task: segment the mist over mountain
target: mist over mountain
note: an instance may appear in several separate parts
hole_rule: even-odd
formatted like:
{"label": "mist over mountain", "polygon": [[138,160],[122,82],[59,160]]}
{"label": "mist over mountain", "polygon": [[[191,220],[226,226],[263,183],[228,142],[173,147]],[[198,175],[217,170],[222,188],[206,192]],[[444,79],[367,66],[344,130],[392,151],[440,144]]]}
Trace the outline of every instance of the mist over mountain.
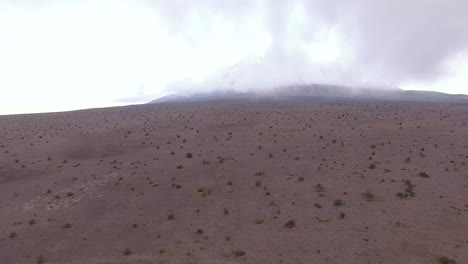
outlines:
{"label": "mist over mountain", "polygon": [[[150,103],[196,101],[229,100],[238,99],[261,100],[293,100],[336,101],[394,101],[417,102],[468,102],[468,96],[463,94],[453,95],[440,92],[429,91],[403,90],[397,87],[370,85],[365,85],[357,83],[351,83],[347,85],[338,85],[325,82],[322,73],[306,67],[298,67],[279,61],[272,61],[268,58],[261,57],[246,59],[223,69],[201,82],[181,81],[170,84],[170,94],[151,101]],[[307,83],[312,78],[317,80],[317,83]]]}
{"label": "mist over mountain", "polygon": [[[289,56],[259,56],[247,58],[220,70],[202,81],[182,80],[169,84],[169,95],[158,98],[149,103],[154,103],[178,101],[203,101],[239,99],[262,100],[318,100],[331,101],[335,100],[382,101],[431,102],[468,102],[468,95],[452,95],[439,92],[414,90],[404,90],[394,86],[383,86],[372,83],[352,82],[351,78],[335,75],[331,79],[326,69],[308,67],[298,59],[291,60]],[[330,83],[329,79],[344,80],[336,83],[347,83],[344,85]]]}
{"label": "mist over mountain", "polygon": [[200,101],[245,99],[254,100],[293,100],[330,101],[391,101],[414,102],[464,102],[468,103],[468,95],[459,94],[455,95],[438,92],[428,91],[409,91],[398,89],[399,88],[381,90],[370,88],[361,88],[331,85],[315,84],[303,85],[279,87],[270,92],[240,92],[233,90],[212,91],[190,94],[173,94],[161,97],[151,101],[150,103],[177,102]]}

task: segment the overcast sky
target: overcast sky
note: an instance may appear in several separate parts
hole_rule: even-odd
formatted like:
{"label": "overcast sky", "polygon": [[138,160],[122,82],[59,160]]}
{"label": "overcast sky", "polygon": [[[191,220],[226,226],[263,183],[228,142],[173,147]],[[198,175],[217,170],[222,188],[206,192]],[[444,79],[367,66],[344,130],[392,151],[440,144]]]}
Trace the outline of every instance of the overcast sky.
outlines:
{"label": "overcast sky", "polygon": [[468,0],[289,0],[88,0],[0,0],[0,114],[58,111],[144,102],[172,92],[189,92],[219,89],[233,89],[245,91],[267,90],[274,86],[301,83],[327,83],[440,91],[450,93],[468,93]]}

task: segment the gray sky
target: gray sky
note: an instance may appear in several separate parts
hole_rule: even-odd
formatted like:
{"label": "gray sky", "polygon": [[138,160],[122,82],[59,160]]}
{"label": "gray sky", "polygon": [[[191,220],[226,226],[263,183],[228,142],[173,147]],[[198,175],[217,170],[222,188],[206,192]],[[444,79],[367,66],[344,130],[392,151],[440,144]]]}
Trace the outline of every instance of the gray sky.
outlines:
{"label": "gray sky", "polygon": [[172,92],[191,92],[221,89],[264,91],[279,85],[313,83],[328,83],[433,90],[451,93],[468,93],[468,1],[464,0],[308,0],[238,0],[234,1],[196,0],[80,0],[0,0],[0,114],[56,111],[144,102]]}

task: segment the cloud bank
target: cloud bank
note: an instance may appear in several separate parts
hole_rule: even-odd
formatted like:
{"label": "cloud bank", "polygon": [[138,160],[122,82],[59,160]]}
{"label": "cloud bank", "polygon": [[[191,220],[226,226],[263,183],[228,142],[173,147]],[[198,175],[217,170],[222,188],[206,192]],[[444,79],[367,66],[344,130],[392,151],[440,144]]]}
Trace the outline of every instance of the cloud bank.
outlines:
{"label": "cloud bank", "polygon": [[[239,0],[233,1],[201,0],[0,0],[0,88],[3,96],[0,100],[0,112],[17,112],[31,105],[31,111],[66,110],[72,105],[76,108],[148,101],[155,97],[173,92],[186,93],[214,90],[265,91],[280,86],[311,83],[438,90],[443,92],[468,93],[468,1],[462,0],[351,0]],[[33,94],[30,101],[24,98],[24,94]],[[144,92],[139,91],[143,82]]]}
{"label": "cloud bank", "polygon": [[294,81],[293,74],[297,75],[296,81],[374,84],[396,86],[409,82],[432,82],[451,73],[447,71],[447,62],[466,53],[468,46],[468,2],[461,0],[448,1],[438,0],[384,0],[380,1],[362,0],[346,1],[302,0],[282,1],[268,0],[250,1],[244,0],[227,2],[206,0],[202,1],[146,1],[168,20],[174,33],[184,35],[191,22],[190,18],[199,16],[209,26],[213,17],[220,16],[236,24],[240,31],[245,24],[260,25],[269,37],[270,45],[260,62],[247,67],[252,76],[251,85],[255,86],[269,81],[265,75],[269,74],[274,83],[286,83]]}

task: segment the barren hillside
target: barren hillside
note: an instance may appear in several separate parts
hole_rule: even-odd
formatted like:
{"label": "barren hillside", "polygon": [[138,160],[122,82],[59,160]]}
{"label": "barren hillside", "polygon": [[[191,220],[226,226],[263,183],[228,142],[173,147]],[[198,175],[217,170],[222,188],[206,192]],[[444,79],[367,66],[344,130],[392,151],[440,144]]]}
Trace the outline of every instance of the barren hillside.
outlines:
{"label": "barren hillside", "polygon": [[282,101],[257,103],[243,100],[232,100],[135,106],[49,114],[0,116],[0,263],[65,263],[69,264],[152,263],[386,263],[468,263],[468,104],[408,103],[321,103]]}

